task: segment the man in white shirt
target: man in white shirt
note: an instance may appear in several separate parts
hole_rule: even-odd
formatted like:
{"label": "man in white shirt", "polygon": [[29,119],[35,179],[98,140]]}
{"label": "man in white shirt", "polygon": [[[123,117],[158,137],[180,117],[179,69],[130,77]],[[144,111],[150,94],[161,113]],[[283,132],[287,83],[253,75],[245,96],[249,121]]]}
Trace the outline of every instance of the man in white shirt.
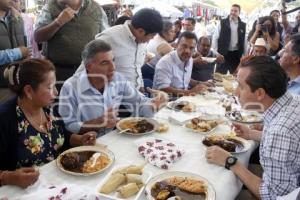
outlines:
{"label": "man in white shirt", "polygon": [[141,68],[144,63],[146,54],[146,50],[147,42],[151,39],[158,33],[162,30],[163,25],[161,16],[156,10],[150,9],[145,8],[140,10],[133,16],[131,21],[126,21],[124,25],[114,26],[104,31],[96,36],[96,39],[100,39],[106,41],[111,45],[114,56],[115,56],[114,61],[116,67],[116,71],[120,73],[138,89],[142,89],[140,90],[143,91],[143,81],[142,77]]}
{"label": "man in white shirt", "polygon": [[227,18],[220,21],[215,32],[213,36],[213,41],[212,45],[213,49],[225,57],[225,63],[218,66],[217,71],[221,73],[227,73],[228,69],[230,73],[234,73],[240,61],[240,59],[245,50],[245,43],[246,23],[242,22],[239,16],[241,9],[239,5],[235,4],[231,7],[230,15]]}
{"label": "man in white shirt", "polygon": [[[156,68],[154,76],[153,87],[173,95],[175,96],[190,95],[199,93],[204,90],[205,86],[203,85],[198,81],[191,79],[192,68],[193,66],[193,61],[192,54],[195,49],[197,43],[197,39],[195,34],[191,32],[187,31],[181,34],[178,40],[178,45],[177,49],[162,57],[156,65]],[[192,89],[189,89],[191,85]]]}

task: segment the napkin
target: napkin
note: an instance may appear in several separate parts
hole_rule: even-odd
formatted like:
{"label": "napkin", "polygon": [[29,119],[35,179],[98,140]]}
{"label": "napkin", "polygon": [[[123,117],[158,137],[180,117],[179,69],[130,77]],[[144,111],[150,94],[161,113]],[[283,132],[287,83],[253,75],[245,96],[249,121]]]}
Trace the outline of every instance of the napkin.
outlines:
{"label": "napkin", "polygon": [[136,141],[138,145],[138,150],[139,154],[143,156],[149,163],[162,169],[169,169],[171,165],[172,165],[177,161],[182,158],[185,152],[173,143],[165,140],[154,138],[146,138],[148,139],[144,139]]}
{"label": "napkin", "polygon": [[69,199],[76,200],[93,200],[100,199],[96,193],[89,188],[82,185],[68,184],[61,184],[61,185],[46,187],[48,188],[44,188],[34,191],[32,191],[28,194],[21,197],[18,197],[18,200],[31,200],[35,199],[44,200],[71,200]]}

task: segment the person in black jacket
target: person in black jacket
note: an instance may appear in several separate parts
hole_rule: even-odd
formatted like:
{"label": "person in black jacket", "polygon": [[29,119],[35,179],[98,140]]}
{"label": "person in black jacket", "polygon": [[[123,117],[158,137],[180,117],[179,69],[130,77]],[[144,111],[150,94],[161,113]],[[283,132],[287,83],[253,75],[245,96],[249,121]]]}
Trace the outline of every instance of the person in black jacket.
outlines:
{"label": "person in black jacket", "polygon": [[215,50],[220,54],[224,56],[225,62],[219,66],[218,65],[217,71],[221,73],[227,73],[228,69],[232,73],[234,73],[237,67],[240,62],[240,59],[243,54],[245,50],[245,42],[246,24],[238,17],[241,11],[241,7],[237,4],[233,4],[231,8],[230,14],[227,18],[220,21],[215,32],[213,36],[212,46],[214,50]]}
{"label": "person in black jacket", "polygon": [[95,144],[96,133],[90,132],[80,135],[70,133],[64,130],[63,122],[53,115],[47,107],[52,104],[57,94],[55,86],[56,79],[55,76],[55,67],[50,61],[39,59],[30,59],[15,63],[7,67],[4,74],[8,81],[12,90],[16,93],[15,97],[0,105],[0,185],[16,185],[25,188],[35,182],[39,178],[39,173],[32,166],[40,166],[55,159],[62,150],[70,146],[89,145]]}

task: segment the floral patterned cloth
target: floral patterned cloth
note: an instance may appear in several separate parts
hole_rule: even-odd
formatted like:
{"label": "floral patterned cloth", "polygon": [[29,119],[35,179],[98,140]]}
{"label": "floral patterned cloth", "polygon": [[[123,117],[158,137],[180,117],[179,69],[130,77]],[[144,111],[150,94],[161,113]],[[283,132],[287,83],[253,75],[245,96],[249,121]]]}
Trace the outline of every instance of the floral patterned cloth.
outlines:
{"label": "floral patterned cloth", "polygon": [[33,165],[39,166],[49,162],[53,160],[57,157],[59,153],[59,149],[63,146],[64,142],[64,134],[62,125],[59,122],[54,116],[51,116],[46,110],[45,112],[47,119],[47,133],[42,132],[37,130],[32,126],[19,106],[16,106],[17,119],[18,125],[18,130],[17,155],[17,167],[24,167],[35,166]]}
{"label": "floral patterned cloth", "polygon": [[152,139],[146,141],[139,145],[138,149],[139,153],[140,154],[148,161],[153,165],[163,169],[169,169],[170,166],[175,162],[181,158],[184,153],[184,151],[180,149],[174,144],[170,142],[161,140],[162,139]]}

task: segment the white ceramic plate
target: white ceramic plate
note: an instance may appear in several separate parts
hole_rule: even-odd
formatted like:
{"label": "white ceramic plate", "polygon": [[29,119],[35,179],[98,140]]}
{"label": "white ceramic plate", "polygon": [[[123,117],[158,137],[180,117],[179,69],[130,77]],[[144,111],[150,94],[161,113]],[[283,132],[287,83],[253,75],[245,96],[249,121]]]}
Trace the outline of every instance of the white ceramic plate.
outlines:
{"label": "white ceramic plate", "polygon": [[[234,122],[249,124],[256,123],[261,123],[263,122],[263,118],[262,114],[259,113],[255,111],[240,110],[242,111],[235,111],[227,112],[225,115],[228,119]],[[236,116],[238,112],[239,112],[244,120],[240,120],[235,117]]]}
{"label": "white ceramic plate", "polygon": [[[239,146],[237,147],[235,152],[231,152],[229,153],[236,154],[243,153],[247,151],[251,148],[251,145],[249,141],[244,139],[240,137],[234,136],[234,140],[235,139],[241,142],[243,146],[242,148]],[[214,135],[211,135],[207,136],[204,138],[203,139],[203,140],[208,137],[212,137]],[[205,147],[207,145],[205,145],[202,143]]]}
{"label": "white ceramic plate", "polygon": [[159,125],[159,124],[156,120],[151,118],[137,117],[128,117],[130,118],[126,118],[121,120],[116,124],[116,128],[120,131],[122,131],[123,130],[120,125],[126,121],[132,121],[141,120],[145,120],[149,123],[153,125],[153,129],[150,131],[149,131],[142,133],[138,133],[138,134],[126,131],[127,132],[122,132],[125,134],[132,135],[136,136],[149,134],[152,133],[158,129]]}
{"label": "white ceramic plate", "polygon": [[[175,103],[178,103],[175,101],[171,101],[167,103],[166,107],[172,110],[179,111],[186,113],[196,112],[196,108],[195,111],[187,112],[183,111],[180,109],[175,108]],[[178,101],[179,104],[181,101]],[[184,101],[182,102],[186,102],[188,101]]]}
{"label": "white ceramic plate", "polygon": [[[213,132],[214,132],[214,131],[218,126],[219,124],[215,127],[210,130],[205,132],[196,130],[188,127],[187,126],[190,122],[191,124],[191,120],[190,120],[183,126],[190,131],[197,133],[199,133],[203,135],[207,135]],[[202,118],[205,120],[207,119]],[[209,120],[208,118],[207,120]]]}
{"label": "white ceramic plate", "polygon": [[216,58],[210,57],[202,57],[202,60],[206,61],[208,63],[212,63],[216,61]]}
{"label": "white ceramic plate", "polygon": [[[111,170],[103,180],[97,185],[96,189],[96,193],[97,193],[104,197],[114,200],[122,200],[124,199],[118,196],[118,192],[115,191],[109,194],[104,194],[100,192],[99,191],[102,186],[110,177],[115,170],[116,172],[116,170],[127,166],[130,165],[130,164],[126,165],[122,165],[115,167]],[[152,175],[150,172],[143,171],[142,178],[143,181],[145,185],[149,181]],[[138,200],[140,196],[141,196],[144,190],[144,187],[140,188],[139,192],[136,194],[130,197],[126,198],[126,200]]]}
{"label": "white ceramic plate", "polygon": [[172,172],[167,172],[156,176],[151,179],[148,183],[145,188],[145,193],[148,200],[155,200],[154,197],[151,196],[151,189],[154,185],[157,182],[162,181],[166,179],[174,177],[174,176],[179,177],[184,177],[193,179],[198,180],[204,181],[207,187],[207,191],[206,200],[215,200],[216,198],[216,194],[215,190],[212,185],[208,180],[197,174],[187,172],[171,171]]}
{"label": "white ceramic plate", "polygon": [[[113,152],[106,148],[101,147],[97,146],[79,146],[81,147],[77,147],[69,149],[65,151],[58,156],[56,160],[57,167],[64,172],[72,175],[79,176],[88,176],[101,173],[110,167],[113,163],[115,159]],[[81,152],[84,151],[93,151],[102,153],[107,155],[111,161],[107,166],[98,171],[91,173],[81,173],[70,171],[66,169],[64,169],[61,163],[61,159],[64,154],[72,152]]]}

